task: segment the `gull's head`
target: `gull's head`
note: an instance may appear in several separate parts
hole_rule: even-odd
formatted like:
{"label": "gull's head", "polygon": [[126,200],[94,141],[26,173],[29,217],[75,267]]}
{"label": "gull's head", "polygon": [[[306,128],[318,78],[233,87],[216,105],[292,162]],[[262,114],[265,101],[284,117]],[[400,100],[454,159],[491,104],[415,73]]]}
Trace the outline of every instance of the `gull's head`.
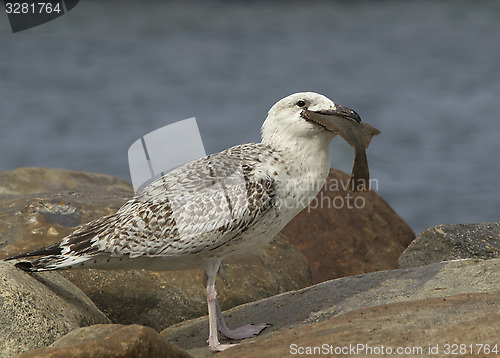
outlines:
{"label": "gull's head", "polygon": [[269,110],[268,115],[262,127],[262,143],[275,146],[285,142],[295,145],[303,146],[305,142],[316,142],[320,145],[327,146],[331,140],[338,132],[334,124],[340,118],[347,121],[353,121],[360,123],[361,120],[358,114],[352,110],[337,104],[323,95],[311,92],[300,92],[288,96],[280,100]]}

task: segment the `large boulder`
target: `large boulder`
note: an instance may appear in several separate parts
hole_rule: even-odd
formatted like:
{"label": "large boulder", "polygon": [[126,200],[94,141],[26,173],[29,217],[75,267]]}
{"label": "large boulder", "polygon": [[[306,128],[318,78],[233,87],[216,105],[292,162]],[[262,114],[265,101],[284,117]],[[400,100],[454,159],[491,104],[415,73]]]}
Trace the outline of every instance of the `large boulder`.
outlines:
{"label": "large boulder", "polygon": [[0,172],[0,258],[9,256],[52,244],[74,231],[75,227],[100,217],[112,214],[118,210],[125,201],[133,195],[132,185],[121,179],[101,174],[87,173],[67,170],[34,168],[22,168],[10,171]]}
{"label": "large boulder", "polygon": [[[289,292],[233,308],[223,313],[230,328],[249,323],[267,322],[273,324],[256,337],[242,341],[239,345],[217,355],[221,357],[280,357],[297,354],[296,348],[322,346],[343,347],[360,344],[373,347],[419,347],[440,346],[439,354],[444,354],[444,343],[473,345],[476,354],[477,344],[489,344],[491,348],[498,343],[498,332],[500,317],[500,259],[486,260],[468,260],[438,263],[422,267],[378,272],[326,281],[294,292]],[[207,316],[175,325],[161,332],[164,337],[196,357],[207,357],[212,356],[207,347],[208,327]],[[355,352],[323,353],[328,355],[351,356],[367,354],[363,351]],[[413,352],[413,356],[420,356],[419,352]]]}
{"label": "large boulder", "polygon": [[19,358],[136,358],[140,357],[149,358],[187,358],[191,357],[190,355],[164,339],[152,328],[136,325],[125,326],[121,325],[108,324],[106,325],[95,325],[74,330],[56,341],[49,347],[40,348],[21,354],[15,358]]}
{"label": "large boulder", "polygon": [[[0,205],[0,259],[57,242],[70,233],[79,225],[100,217],[114,213],[133,193],[131,185],[120,179],[104,175],[53,169],[26,168],[0,174],[0,193],[4,193]],[[180,321],[205,315],[207,311],[202,270],[153,272],[142,270],[126,270],[106,271],[89,269],[59,271],[61,275],[83,290],[89,297],[114,323],[146,325],[160,330]],[[279,238],[252,255],[225,261],[221,267],[217,283],[221,305],[224,309],[280,293],[305,287],[311,284],[309,265],[303,255],[285,239]]]}
{"label": "large boulder", "polygon": [[440,225],[427,229],[417,236],[404,252],[399,259],[400,268],[415,267],[443,261],[471,258],[485,259],[500,258],[500,223],[484,222],[486,223]]}
{"label": "large boulder", "polygon": [[[294,218],[281,232],[286,238],[302,252],[309,262],[312,272],[313,282],[317,283],[334,278],[397,268],[399,256],[415,237],[413,231],[375,191],[357,193],[347,192],[348,175],[336,169],[331,169],[325,186],[307,208]],[[372,184],[373,190],[378,188],[375,180]]]}
{"label": "large boulder", "polygon": [[110,323],[110,321],[90,300],[82,291],[55,272],[29,274],[14,267],[12,263],[0,261],[0,300],[2,309],[0,311],[0,357],[8,357],[32,349],[48,345],[72,330],[80,327],[103,323]]}

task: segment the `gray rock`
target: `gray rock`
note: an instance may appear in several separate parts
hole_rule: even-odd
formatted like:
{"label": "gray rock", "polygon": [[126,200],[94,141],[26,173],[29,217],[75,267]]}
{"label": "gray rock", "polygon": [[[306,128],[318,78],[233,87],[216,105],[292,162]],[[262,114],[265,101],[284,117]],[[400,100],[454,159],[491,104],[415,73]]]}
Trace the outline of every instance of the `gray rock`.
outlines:
{"label": "gray rock", "polygon": [[[272,326],[266,329],[257,337],[243,342],[258,342],[267,338],[271,340],[290,330],[318,324],[332,318],[372,307],[382,307],[393,304],[408,303],[406,310],[412,310],[412,302],[430,299],[438,300],[453,296],[483,293],[500,293],[500,258],[486,261],[478,260],[467,260],[434,264],[417,268],[383,271],[327,281],[310,287],[239,306],[224,312],[229,328],[248,323],[270,322]],[[202,357],[210,355],[206,345],[208,334],[207,316],[175,325],[161,332],[168,340],[186,350],[195,357]],[[490,342],[498,332],[498,318],[496,318],[496,329],[484,327],[484,332],[490,332]],[[291,337],[287,345],[281,348],[280,353],[274,356],[284,356],[284,351],[293,340]],[[496,310],[496,317],[498,317],[498,301],[489,312]],[[232,347],[227,354],[236,354]],[[392,318],[384,317],[385,323]],[[486,305],[492,300],[486,300],[484,304]],[[419,311],[414,311],[415,317]],[[468,319],[474,319],[469,314]],[[243,343],[246,347],[252,345]],[[364,331],[367,336],[369,331]]]}
{"label": "gray rock", "polygon": [[408,247],[399,258],[399,262],[400,268],[416,267],[433,263],[452,260],[469,258],[488,259],[500,257],[500,223],[487,223],[441,225],[427,229],[417,236],[417,237]]}
{"label": "gray rock", "polygon": [[106,325],[95,325],[74,330],[56,341],[49,347],[40,348],[30,351],[18,356],[17,358],[108,358],[116,357],[125,358],[135,358],[139,357],[150,358],[189,358],[191,356],[174,345],[168,342],[164,339],[155,331],[151,328],[137,325],[131,325],[127,326],[108,324]]}
{"label": "gray rock", "polygon": [[8,357],[29,350],[50,344],[67,333],[77,328],[90,325],[104,323],[110,323],[109,319],[96,307],[82,291],[55,272],[29,274],[14,267],[14,263],[0,261],[0,300],[2,309],[0,313],[0,357]]}

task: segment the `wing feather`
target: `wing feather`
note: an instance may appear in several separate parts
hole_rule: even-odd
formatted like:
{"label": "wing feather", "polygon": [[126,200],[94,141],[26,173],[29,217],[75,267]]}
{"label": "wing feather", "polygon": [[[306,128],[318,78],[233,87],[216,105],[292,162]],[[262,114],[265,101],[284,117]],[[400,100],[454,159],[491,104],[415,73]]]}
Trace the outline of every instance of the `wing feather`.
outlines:
{"label": "wing feather", "polygon": [[86,224],[62,240],[59,246],[62,255],[79,256],[107,254],[113,256],[128,255],[132,257],[145,256],[176,256],[214,250],[230,241],[252,226],[269,210],[274,206],[275,182],[270,177],[255,169],[270,149],[260,144],[248,144],[231,148],[220,153],[202,158],[178,168],[151,183],[138,195],[124,204],[115,214]]}

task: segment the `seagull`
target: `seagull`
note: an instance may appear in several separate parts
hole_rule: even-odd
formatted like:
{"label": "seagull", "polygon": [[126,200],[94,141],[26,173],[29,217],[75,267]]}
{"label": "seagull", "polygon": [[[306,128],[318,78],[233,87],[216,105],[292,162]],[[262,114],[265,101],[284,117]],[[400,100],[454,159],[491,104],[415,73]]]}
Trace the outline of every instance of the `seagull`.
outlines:
{"label": "seagull", "polygon": [[84,224],[56,244],[12,257],[6,260],[38,256],[34,261],[18,261],[16,267],[33,272],[41,271],[91,268],[98,269],[121,269],[176,270],[203,268],[205,273],[209,321],[209,349],[220,352],[236,344],[220,344],[218,333],[230,339],[245,339],[256,335],[270,325],[266,323],[244,325],[235,329],[229,329],[224,320],[215,287],[216,276],[222,260],[229,256],[252,253],[273,239],[285,226],[315,198],[325,183],[330,167],[329,143],[338,133],[331,127],[340,120],[361,124],[361,119],[355,111],[339,105],[322,95],[310,91],[290,95],[280,100],[270,109],[261,129],[261,142],[239,145],[180,166],[152,182],[125,204],[114,214]]}

